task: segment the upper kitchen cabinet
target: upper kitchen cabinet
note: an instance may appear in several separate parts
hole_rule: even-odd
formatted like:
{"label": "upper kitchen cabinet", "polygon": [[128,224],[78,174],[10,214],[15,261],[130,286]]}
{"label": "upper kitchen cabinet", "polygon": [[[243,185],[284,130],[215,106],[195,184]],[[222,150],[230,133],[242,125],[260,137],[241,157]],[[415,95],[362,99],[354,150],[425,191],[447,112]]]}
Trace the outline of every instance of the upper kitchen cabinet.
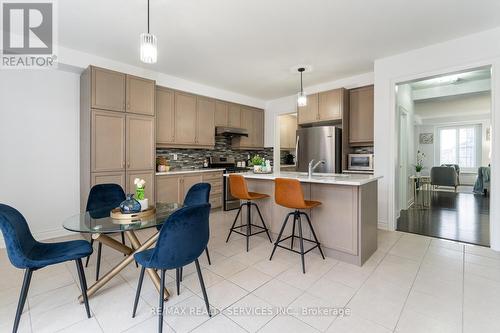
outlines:
{"label": "upper kitchen cabinet", "polygon": [[360,88],[349,90],[349,143],[352,145],[358,145],[373,144],[374,130],[374,91],[373,86],[369,86]]}
{"label": "upper kitchen cabinet", "polygon": [[234,127],[239,128],[244,126],[242,126],[241,117],[241,109],[240,105],[229,103],[228,112],[228,122],[227,126],[232,127]]}
{"label": "upper kitchen cabinet", "polygon": [[126,115],[126,144],[127,170],[148,170],[155,169],[155,120],[151,117],[139,115]]}
{"label": "upper kitchen cabinet", "polygon": [[214,122],[215,120],[215,126],[227,126],[228,124],[228,110],[229,106],[228,103],[221,101],[216,101],[215,104],[215,117]]}
{"label": "upper kitchen cabinet", "polygon": [[126,75],[126,112],[154,116],[155,112],[155,81],[134,76],[130,75]]}
{"label": "upper kitchen cabinet", "polygon": [[264,147],[264,114],[263,110],[249,107],[241,107],[241,121],[242,127],[248,131],[248,137],[243,136],[239,137],[234,137],[232,140],[232,146],[235,148],[239,148],[260,149]]}
{"label": "upper kitchen cabinet", "polygon": [[298,115],[298,124],[306,124],[313,123],[318,121],[319,115],[319,95],[317,94],[307,95],[307,105],[303,107],[297,107]]}
{"label": "upper kitchen cabinet", "polygon": [[265,123],[264,115],[264,111],[262,110],[254,109],[253,120],[253,127],[251,133],[250,131],[250,136],[252,140],[252,146],[255,148],[263,148],[264,146],[264,121]]}
{"label": "upper kitchen cabinet", "polygon": [[91,70],[91,107],[95,109],[134,113],[154,116],[155,92],[155,81],[126,74],[98,67],[90,66]]}
{"label": "upper kitchen cabinet", "polygon": [[215,146],[215,118],[216,104],[215,100],[209,98],[201,97],[197,97],[197,124],[196,129],[197,133],[196,138],[196,144],[203,146]]}
{"label": "upper kitchen cabinet", "polygon": [[319,93],[318,121],[326,121],[341,120],[342,118],[343,97],[344,93],[344,89],[343,88],[337,89]]}
{"label": "upper kitchen cabinet", "polygon": [[197,121],[196,117],[197,111],[197,100],[196,95],[194,95],[182,92],[176,91],[175,96],[175,144],[182,145],[196,145],[196,133]]}
{"label": "upper kitchen cabinet", "polygon": [[280,129],[280,149],[296,149],[296,139],[297,121],[297,117],[293,115],[283,115],[279,117]]}
{"label": "upper kitchen cabinet", "polygon": [[344,101],[345,89],[341,88],[338,89],[327,91],[316,94],[308,95],[307,104],[305,107],[298,107],[298,124],[309,124],[321,122],[337,121],[342,119],[342,113],[344,105]]}
{"label": "upper kitchen cabinet", "polygon": [[91,73],[90,72],[91,80],[91,108],[125,112],[126,102],[126,74],[92,66],[90,67]]}
{"label": "upper kitchen cabinet", "polygon": [[166,88],[160,87],[156,87],[156,141],[158,145],[171,144],[175,142],[175,104],[174,91]]}
{"label": "upper kitchen cabinet", "polygon": [[241,128],[241,106],[237,104],[220,101],[216,101],[215,110],[215,126],[221,126]]}

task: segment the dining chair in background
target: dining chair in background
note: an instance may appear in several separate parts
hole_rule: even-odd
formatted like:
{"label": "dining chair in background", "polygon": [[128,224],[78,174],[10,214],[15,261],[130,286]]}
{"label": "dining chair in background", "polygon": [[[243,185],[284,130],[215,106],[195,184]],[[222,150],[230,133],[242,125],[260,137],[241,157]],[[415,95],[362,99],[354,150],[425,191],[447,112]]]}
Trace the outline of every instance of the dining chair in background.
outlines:
{"label": "dining chair in background", "polygon": [[166,270],[171,269],[177,269],[193,262],[195,263],[197,272],[203,295],[208,315],[211,316],[208,299],[198,259],[206,248],[209,238],[209,227],[210,203],[206,203],[198,205],[193,205],[185,206],[171,214],[167,219],[160,230],[156,245],[155,247],[135,254],[133,258],[142,266],[138,283],[133,309],[132,317],[135,317],[143,281],[145,269],[156,269],[161,271],[160,286],[159,307],[158,311],[159,317],[159,332],[162,332],[165,277]]}
{"label": "dining chair in background", "polygon": [[0,204],[0,230],[2,231],[7,250],[7,253],[11,264],[17,268],[25,270],[23,282],[12,331],[17,333],[21,315],[23,311],[29,288],[33,272],[44,267],[69,261],[75,260],[86,311],[88,319],[91,317],[86,290],[87,288],[85,276],[82,263],[82,259],[90,255],[93,250],[89,243],[84,240],[78,240],[53,243],[42,243],[35,240],[32,235],[25,219],[21,213],[15,209],[5,204]]}
{"label": "dining chair in background", "polygon": [[[199,205],[200,204],[209,203],[209,201],[211,186],[209,183],[197,183],[190,188],[187,193],[184,200],[183,206]],[[176,270],[176,280],[177,294],[180,295],[180,282],[182,281],[183,273],[183,268],[181,267]],[[211,265],[211,261],[208,249],[208,245],[205,249],[206,257],[207,255],[208,264]],[[162,226],[158,226],[157,229],[160,230]]]}
{"label": "dining chair in background", "polygon": [[[109,216],[111,210],[119,206],[121,202],[127,199],[121,185],[109,183],[110,184],[99,184],[92,187],[89,193],[86,207],[86,211],[90,213],[93,218],[103,218]],[[102,243],[99,241],[98,246],[96,268],[96,275],[95,280],[99,279],[100,266],[102,249]],[[124,233],[122,231],[121,236],[122,243],[125,245]],[[86,268],[89,262],[90,256],[88,256],[85,265]],[[94,240],[92,237],[89,245],[93,246]]]}

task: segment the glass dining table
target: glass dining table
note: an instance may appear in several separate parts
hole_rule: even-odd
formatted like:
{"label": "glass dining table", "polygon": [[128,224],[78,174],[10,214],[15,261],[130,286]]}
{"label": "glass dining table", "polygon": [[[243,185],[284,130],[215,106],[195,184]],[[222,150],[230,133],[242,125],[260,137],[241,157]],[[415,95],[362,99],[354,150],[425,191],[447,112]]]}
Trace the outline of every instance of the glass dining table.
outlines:
{"label": "glass dining table", "polygon": [[[67,230],[80,233],[90,234],[93,239],[113,249],[125,254],[124,259],[87,289],[87,294],[89,298],[94,294],[127,266],[134,261],[133,255],[138,252],[146,250],[154,245],[158,237],[158,232],[142,243],[140,241],[135,232],[141,230],[161,226],[172,213],[182,207],[176,203],[157,203],[155,213],[149,216],[132,220],[121,220],[110,218],[110,212],[96,211],[77,214],[67,218],[63,223],[63,227]],[[109,236],[110,234],[124,232],[130,242],[131,247],[125,245]],[[147,269],[146,271],[157,289],[160,290],[160,278],[154,269]],[[168,299],[169,293],[165,288],[165,299]],[[83,303],[83,298],[80,294],[79,301]]]}

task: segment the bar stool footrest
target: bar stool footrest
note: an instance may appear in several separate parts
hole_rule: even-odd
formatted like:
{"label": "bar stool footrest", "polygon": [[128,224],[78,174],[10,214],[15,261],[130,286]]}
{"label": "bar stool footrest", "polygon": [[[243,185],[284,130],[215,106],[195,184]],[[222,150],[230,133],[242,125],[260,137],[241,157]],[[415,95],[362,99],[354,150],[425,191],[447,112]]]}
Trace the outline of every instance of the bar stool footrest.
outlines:
{"label": "bar stool footrest", "polygon": [[245,228],[249,226],[246,224],[232,227],[231,230],[231,231],[241,235],[244,236],[248,236],[248,237],[262,233],[266,232],[268,230],[265,227],[251,223],[250,226],[262,229],[262,230],[247,235],[247,233],[242,232],[238,230],[234,230],[240,228]]}
{"label": "bar stool footrest", "polygon": [[[301,252],[282,245],[280,245],[280,243],[289,239],[293,237],[298,239],[300,237],[298,236],[291,235],[282,239],[278,242],[277,241],[276,246],[290,251],[294,252],[298,254],[302,254]],[[320,243],[319,243],[314,240],[302,237],[303,241],[308,241],[306,242],[314,243],[315,245],[306,251],[304,251],[304,255],[305,254],[316,248],[318,248],[320,247]]]}
{"label": "bar stool footrest", "polygon": [[[233,229],[248,227],[247,226],[249,225],[246,224],[242,224],[244,225],[235,226],[231,229],[236,232],[237,231]],[[250,226],[262,229],[267,229],[262,226],[251,223]]]}

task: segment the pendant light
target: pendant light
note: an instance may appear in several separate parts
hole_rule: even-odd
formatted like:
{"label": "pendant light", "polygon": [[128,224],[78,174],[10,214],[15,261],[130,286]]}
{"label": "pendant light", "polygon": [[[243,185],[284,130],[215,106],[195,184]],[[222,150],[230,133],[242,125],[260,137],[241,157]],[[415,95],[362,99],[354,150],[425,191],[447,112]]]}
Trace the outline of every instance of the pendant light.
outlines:
{"label": "pendant light", "polygon": [[147,0],[147,33],[142,33],[140,36],[140,60],[144,63],[151,64],[157,62],[157,39],[155,35],[150,33],[150,26],[149,19],[150,13],[149,4],[149,0]]}
{"label": "pendant light", "polygon": [[300,108],[301,107],[307,106],[307,97],[304,92],[303,89],[303,82],[302,77],[303,73],[305,70],[306,69],[302,67],[297,69],[300,74],[300,91],[298,94],[297,100],[297,104]]}

